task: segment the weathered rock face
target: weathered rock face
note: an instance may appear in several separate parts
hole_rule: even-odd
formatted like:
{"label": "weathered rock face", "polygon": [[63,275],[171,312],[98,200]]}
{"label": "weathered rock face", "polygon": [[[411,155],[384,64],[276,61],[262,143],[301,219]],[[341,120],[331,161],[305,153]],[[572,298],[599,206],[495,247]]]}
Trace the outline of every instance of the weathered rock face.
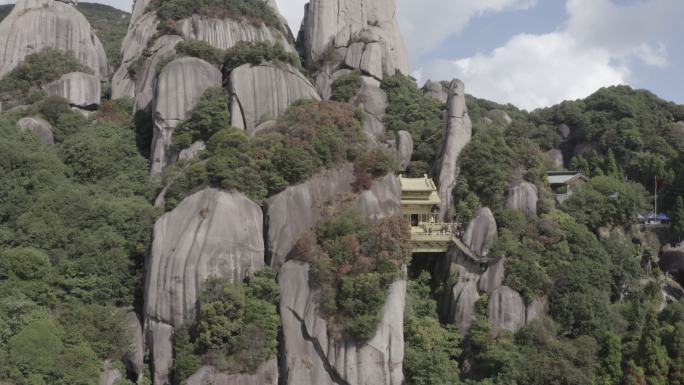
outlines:
{"label": "weathered rock face", "polygon": [[[149,0],[136,0],[131,20],[127,34],[122,43],[122,63],[115,73],[112,79],[112,99],[124,97],[136,97],[136,80],[132,79],[128,68],[141,57],[144,51],[148,46],[151,38],[156,34],[159,21],[154,13],[148,13],[143,15],[144,9]],[[136,77],[140,78],[144,76],[141,70]]]}
{"label": "weathered rock face", "polygon": [[198,141],[194,143],[188,148],[184,149],[180,152],[178,156],[178,160],[191,160],[197,158],[200,152],[204,151],[207,147],[203,141]]}
{"label": "weathered rock face", "polygon": [[232,126],[244,129],[251,134],[261,123],[278,118],[288,109],[293,102],[302,99],[321,100],[315,89],[306,78],[294,67],[288,64],[274,64],[256,65],[246,64],[232,71],[230,76],[231,108],[231,114]]}
{"label": "weathered rock face", "polygon": [[441,101],[441,102],[446,103],[448,99],[448,94],[440,82],[429,80],[425,84],[422,89],[424,95]]}
{"label": "weathered rock face", "polygon": [[138,382],[142,379],[144,368],[144,338],[142,328],[142,323],[137,314],[133,311],[129,311],[127,314],[126,321],[131,338],[131,344],[124,358],[129,372],[136,375]]}
{"label": "weathered rock face", "polygon": [[462,241],[474,252],[485,257],[487,255],[489,250],[497,239],[497,226],[496,221],[490,209],[485,207],[478,210],[474,218],[467,227]]}
{"label": "weathered rock face", "polygon": [[59,1],[49,0],[19,0],[11,12],[0,24],[0,79],[22,62],[26,56],[40,51],[47,48],[52,48],[71,52],[81,62],[92,69],[97,77],[104,80],[108,77],[107,58],[103,47],[85,17],[72,6]]}
{"label": "weathered rock face", "polygon": [[399,281],[392,284],[383,309],[381,319],[375,336],[362,345],[351,341],[337,341],[328,335],[326,324],[319,311],[318,290],[312,287],[308,264],[289,260],[282,268],[279,277],[281,297],[280,308],[282,318],[284,343],[283,351],[284,375],[287,384],[305,384],[328,385],[338,384],[361,385],[391,385],[403,383],[402,365],[404,348],[403,335],[403,319],[406,285],[405,281]]}
{"label": "weathered rock face", "polygon": [[207,88],[221,86],[222,76],[219,70],[210,64],[200,59],[191,57],[178,58],[166,65],[159,76],[154,109],[154,133],[152,144],[151,158],[153,175],[161,173],[163,168],[175,161],[176,154],[172,153],[171,149],[173,129],[185,119],[187,115],[195,106]]}
{"label": "weathered rock face", "polygon": [[440,147],[438,161],[436,165],[436,175],[439,175],[439,186],[438,190],[441,201],[440,206],[440,219],[445,221],[448,208],[451,207],[453,198],[452,195],[453,188],[455,187],[460,170],[458,163],[458,159],[461,152],[470,141],[472,136],[472,123],[468,114],[465,98],[465,91],[463,82],[459,80],[453,80],[450,85],[448,93],[444,140]]}
{"label": "weathered rock face", "polygon": [[204,41],[219,49],[227,49],[232,47],[239,42],[265,42],[280,43],[288,52],[295,52],[294,48],[283,34],[279,31],[270,28],[262,23],[260,24],[228,19],[214,19],[196,16],[181,20],[176,23],[176,28],[185,40],[199,40]]}
{"label": "weathered rock face", "polygon": [[558,126],[557,131],[559,135],[560,135],[562,139],[566,139],[570,136],[571,132],[571,130],[569,126],[565,124],[562,124]]}
{"label": "weathered rock face", "polygon": [[484,274],[480,278],[478,287],[480,291],[489,294],[491,294],[493,291],[502,286],[505,276],[505,270],[506,258],[502,257],[496,262],[488,267]]}
{"label": "weathered rock face", "polygon": [[139,71],[136,76],[134,91],[137,111],[152,111],[155,96],[157,91],[158,77],[158,68],[162,62],[176,55],[175,46],[183,40],[178,36],[174,35],[167,35],[161,37],[154,42],[148,52],[150,56],[143,60]]}
{"label": "weathered rock face", "polygon": [[490,111],[489,114],[492,118],[502,121],[504,124],[509,125],[513,122],[512,118],[505,111],[496,109]]}
{"label": "weathered rock face", "polygon": [[[478,264],[471,260],[456,248],[451,248],[437,267],[436,276],[440,279],[453,285],[448,293],[441,298],[440,303],[440,313],[441,319],[445,322],[456,324],[462,334],[466,334],[477,315],[476,310],[476,304],[480,298],[478,290],[478,280],[480,277],[480,270]],[[453,284],[453,278],[458,275],[457,283]]]}
{"label": "weathered rock face", "polygon": [[399,166],[399,170],[404,171],[410,166],[411,160],[414,145],[412,137],[410,133],[406,131],[400,131],[397,133],[396,146],[397,155]]}
{"label": "weathered rock face", "polygon": [[537,319],[539,319],[547,315],[549,308],[548,298],[545,296],[535,299],[531,304],[527,305],[526,312],[526,325]]}
{"label": "weathered rock face", "polygon": [[70,105],[82,108],[94,108],[100,104],[101,94],[101,90],[100,79],[93,75],[81,72],[73,72],[64,75],[59,79],[46,85],[46,91],[49,96],[58,96],[67,100]]}
{"label": "weathered rock face", "polygon": [[[188,40],[202,40],[219,49],[229,49],[239,42],[265,42],[280,43],[287,51],[294,52],[294,48],[289,42],[286,36],[279,31],[269,28],[263,24],[259,25],[227,19],[215,19],[193,16],[193,17],[177,21],[175,27],[181,36],[173,36],[177,41]],[[141,84],[140,74],[136,80],[131,79],[128,68],[142,56],[150,41],[157,31],[159,20],[154,12],[144,13],[151,0],[136,0],[130,26],[122,45],[123,55],[123,60],[112,81],[112,97],[115,98],[124,96],[137,97],[140,92]],[[162,46],[168,51],[169,44],[160,44],[161,39],[170,39],[170,34],[156,40],[153,45]],[[145,103],[138,103],[138,109],[145,109]],[[156,51],[153,47],[150,51],[154,53]],[[143,74],[143,79],[150,76]],[[156,64],[150,68],[156,68]],[[148,83],[144,80],[142,84]],[[148,84],[148,89],[152,86]],[[150,72],[146,70],[142,72]]]}
{"label": "weathered rock face", "polygon": [[100,376],[99,385],[114,385],[118,380],[122,378],[122,376],[119,370],[113,367],[112,363],[109,360],[104,363],[104,369]]}
{"label": "weathered rock face", "polygon": [[17,121],[17,128],[21,131],[30,131],[34,133],[39,138],[40,142],[46,145],[54,144],[54,138],[52,130],[52,126],[46,121],[41,118],[37,117],[26,117]]}
{"label": "weathered rock face", "polygon": [[352,184],[355,180],[352,164],[347,164],[334,170],[328,170],[302,184],[290,187],[278,194],[270,198],[267,202],[266,220],[268,228],[268,252],[271,266],[278,268],[284,264],[290,252],[305,232],[314,227],[322,220],[331,203],[356,207],[371,219],[378,220],[382,218],[399,214],[400,186],[396,177],[390,176],[374,181],[371,189],[357,196],[353,193]]}
{"label": "weathered rock face", "polygon": [[537,187],[533,184],[528,182],[522,182],[510,187],[508,191],[507,208],[519,210],[525,214],[525,216],[529,218],[536,217],[537,213],[538,191]]}
{"label": "weathered rock face", "polygon": [[364,74],[380,79],[387,74],[393,74],[397,71],[409,74],[408,55],[398,25],[395,19],[396,9],[395,0],[313,0],[307,5],[302,26],[300,43],[307,65],[311,67],[325,63],[332,73],[339,68],[360,69]]}
{"label": "weathered rock face", "polygon": [[239,193],[231,193],[213,189],[205,189],[184,199],[177,208],[161,217],[154,226],[154,240],[146,268],[145,293],[145,328],[154,366],[154,384],[161,385],[168,383],[169,372],[172,365],[172,342],[173,328],[185,321],[194,318],[199,294],[206,279],[210,277],[222,277],[237,283],[264,265],[264,249],[262,212],[259,206]]}
{"label": "weathered rock face", "polygon": [[526,308],[520,295],[514,290],[506,286],[501,286],[492,293],[489,299],[487,313],[489,322],[495,326],[502,329],[508,330],[512,332],[516,332],[526,324]]}
{"label": "weathered rock face", "polygon": [[558,168],[562,168],[564,165],[564,157],[562,151],[557,149],[553,149],[549,151],[548,150],[547,154],[553,165]]}
{"label": "weathered rock face", "polygon": [[386,132],[383,120],[386,113],[387,103],[387,95],[381,88],[381,83],[377,79],[366,76],[362,76],[363,84],[355,100],[365,113],[365,117],[363,126],[363,130],[371,145],[378,145],[379,139],[383,138]]}
{"label": "weathered rock face", "polygon": [[222,373],[215,368],[210,366],[203,366],[197,372],[187,379],[186,385],[205,385],[209,384],[214,385],[278,385],[278,361],[274,358],[261,365],[257,370],[255,374],[228,374]]}

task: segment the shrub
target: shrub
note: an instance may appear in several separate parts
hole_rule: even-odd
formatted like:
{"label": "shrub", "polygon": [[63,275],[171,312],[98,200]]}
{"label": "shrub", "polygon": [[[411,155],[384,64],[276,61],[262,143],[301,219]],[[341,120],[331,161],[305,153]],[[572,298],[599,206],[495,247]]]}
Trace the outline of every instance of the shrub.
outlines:
{"label": "shrub", "polygon": [[206,281],[200,298],[199,313],[197,321],[183,325],[176,334],[174,344],[177,357],[174,364],[176,382],[180,383],[197,369],[200,362],[216,366],[221,370],[233,373],[252,373],[263,363],[275,355],[277,350],[277,339],[280,326],[280,318],[277,313],[278,295],[278,288],[275,278],[275,271],[266,267],[244,282],[235,284],[219,278],[211,278]]}
{"label": "shrub", "polygon": [[61,116],[70,112],[71,111],[70,106],[67,100],[61,97],[57,96],[51,96],[44,99],[40,105],[39,109],[41,113],[46,119],[49,123],[56,124],[58,120]]}
{"label": "shrub", "polygon": [[[208,92],[188,120],[179,128],[174,143],[178,148],[210,135],[203,159],[193,161],[191,166],[181,164],[168,169],[164,178],[168,182],[173,182],[167,193],[167,209],[174,207],[187,193],[207,184],[226,189],[241,191],[258,202],[290,185],[302,182],[324,167],[329,168],[345,161],[353,161],[366,151],[365,137],[361,132],[361,124],[355,116],[355,110],[351,105],[335,102],[295,103],[272,129],[257,134],[254,138],[250,138],[244,131],[227,127],[229,118],[225,113],[227,100],[223,91],[217,89]],[[369,163],[376,174],[386,167],[387,160],[380,157],[377,162]],[[181,175],[186,172],[191,175]]]}
{"label": "shrub", "polygon": [[197,104],[190,113],[188,118],[175,130],[172,142],[172,148],[177,152],[188,147],[196,141],[201,140],[206,142],[216,133],[223,129],[230,127],[230,122],[229,101],[228,96],[223,88],[213,87],[206,90]]}
{"label": "shrub", "polygon": [[182,55],[200,58],[218,67],[222,66],[226,54],[224,50],[219,49],[204,41],[198,40],[190,40],[188,41],[180,41],[175,47],[177,55]]}
{"label": "shrub", "polygon": [[330,333],[337,338],[351,338],[361,341],[367,340],[375,334],[376,328],[389,286],[402,275],[401,266],[407,263],[410,257],[410,250],[408,243],[410,237],[408,224],[403,218],[395,217],[385,219],[375,226],[363,219],[358,213],[346,212],[322,222],[315,233],[315,245],[310,235],[305,235],[298,244],[296,249],[301,252],[298,257],[311,263],[314,279],[321,289],[321,303],[327,320]]}
{"label": "shrub", "polygon": [[196,15],[221,19],[226,18],[249,21],[256,24],[264,24],[272,28],[282,30],[282,26],[279,18],[275,11],[264,0],[156,0],[150,5],[156,10],[158,17],[162,20],[180,20],[191,16]]}
{"label": "shrub", "polygon": [[353,98],[357,95],[362,86],[363,82],[360,71],[353,71],[336,79],[332,84],[332,92],[331,99],[335,101],[344,102],[351,102]]}
{"label": "shrub", "polygon": [[36,53],[29,55],[15,68],[0,81],[0,94],[4,93],[9,94],[21,101],[28,97],[30,92],[40,88],[48,83],[58,79],[63,75],[72,72],[79,72],[94,73],[91,69],[84,65],[75,58],[72,53],[56,49],[48,48]]}
{"label": "shrub", "polygon": [[248,64],[257,65],[266,62],[278,62],[290,64],[298,68],[302,68],[298,55],[286,51],[284,47],[280,43],[260,42],[253,43],[239,42],[236,45],[225,51],[223,67],[224,78],[228,78],[228,75],[236,68],[244,64]]}

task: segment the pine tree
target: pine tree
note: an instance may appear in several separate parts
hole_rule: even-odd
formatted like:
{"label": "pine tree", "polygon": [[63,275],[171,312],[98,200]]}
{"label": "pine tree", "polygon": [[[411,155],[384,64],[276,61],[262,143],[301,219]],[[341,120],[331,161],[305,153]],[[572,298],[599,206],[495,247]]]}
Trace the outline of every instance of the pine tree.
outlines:
{"label": "pine tree", "polygon": [[619,383],[623,376],[621,365],[622,363],[622,347],[620,337],[611,332],[607,332],[602,343],[601,350],[599,354],[600,359],[596,373],[596,385],[615,385]]}
{"label": "pine tree", "polygon": [[671,225],[670,229],[671,237],[671,241],[677,243],[681,241],[684,234],[684,200],[682,196],[678,196],[676,200],[675,207],[672,213],[671,218]]}
{"label": "pine tree", "polygon": [[648,385],[667,385],[666,377],[668,369],[668,357],[667,352],[661,341],[660,332],[660,327],[657,318],[657,314],[655,309],[650,309],[647,314],[640,341],[637,353],[637,363],[644,368],[644,371]]}
{"label": "pine tree", "polygon": [[605,166],[605,171],[606,175],[615,177],[619,177],[619,171],[615,157],[614,152],[613,154],[612,148],[608,150],[607,158],[606,158],[604,166]]}

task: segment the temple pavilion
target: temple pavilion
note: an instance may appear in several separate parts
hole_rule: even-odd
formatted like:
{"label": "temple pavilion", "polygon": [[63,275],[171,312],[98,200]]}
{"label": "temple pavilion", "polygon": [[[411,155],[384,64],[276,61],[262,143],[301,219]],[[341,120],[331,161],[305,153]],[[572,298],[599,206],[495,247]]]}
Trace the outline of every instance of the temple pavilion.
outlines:
{"label": "temple pavilion", "polygon": [[439,223],[439,209],[440,199],[434,182],[426,175],[422,178],[406,178],[400,175],[399,179],[401,187],[401,207],[402,215],[411,223],[411,241],[413,253],[445,253],[449,245],[453,240],[456,232],[456,225],[451,223]]}

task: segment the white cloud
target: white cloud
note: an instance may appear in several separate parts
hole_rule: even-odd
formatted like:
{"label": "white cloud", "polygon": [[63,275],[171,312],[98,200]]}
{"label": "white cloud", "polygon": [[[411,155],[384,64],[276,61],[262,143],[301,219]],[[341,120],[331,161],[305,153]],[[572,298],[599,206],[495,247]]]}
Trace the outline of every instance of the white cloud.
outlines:
{"label": "white cloud", "polygon": [[453,60],[432,62],[419,71],[424,78],[445,79],[456,77],[464,80],[468,92],[477,96],[500,102],[509,103],[528,109],[546,106],[565,100],[585,97],[601,87],[612,85],[630,83],[630,68],[637,59],[647,65],[663,67],[668,65],[667,46],[661,41],[682,28],[679,21],[684,15],[684,0],[654,0],[638,2],[631,5],[616,5],[612,0],[567,0],[566,7],[569,17],[564,26],[557,31],[541,35],[523,34],[512,37],[507,43],[491,52]]}
{"label": "white cloud", "polygon": [[425,54],[436,48],[447,38],[463,31],[473,17],[485,14],[520,9],[527,9],[535,6],[538,0],[397,0],[397,16],[410,53],[415,57]]}

